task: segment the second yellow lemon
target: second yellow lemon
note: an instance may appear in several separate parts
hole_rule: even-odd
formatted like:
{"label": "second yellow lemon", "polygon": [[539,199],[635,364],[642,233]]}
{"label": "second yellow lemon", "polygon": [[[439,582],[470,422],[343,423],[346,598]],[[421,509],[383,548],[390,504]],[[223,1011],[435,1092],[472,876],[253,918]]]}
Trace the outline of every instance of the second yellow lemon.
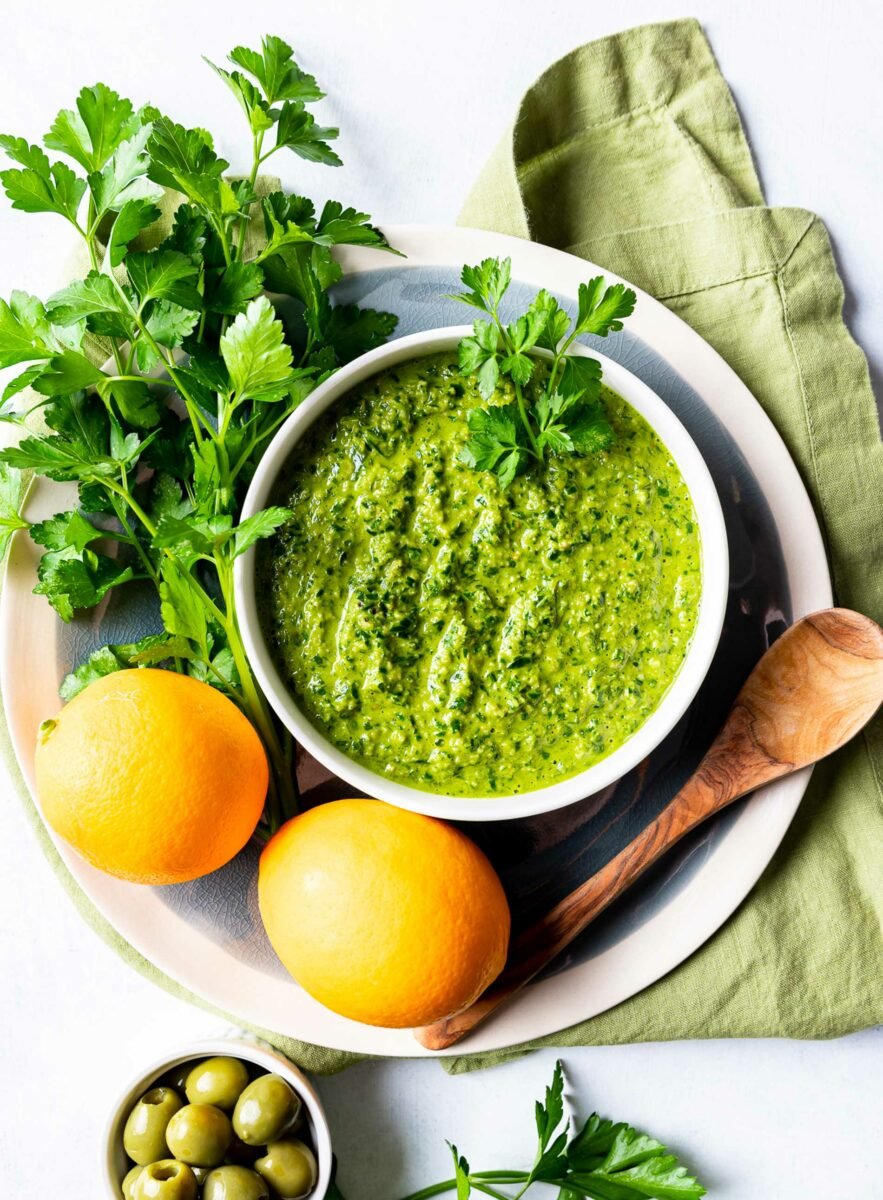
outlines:
{"label": "second yellow lemon", "polygon": [[267,933],[281,960],[305,990],[334,1011],[361,1022],[390,1027],[420,1027],[467,1007],[497,976],[505,963],[510,929],[510,915],[503,888],[491,864],[477,846],[449,824],[374,801],[352,799],[323,805],[292,819],[275,836],[262,853],[259,881],[260,908]]}

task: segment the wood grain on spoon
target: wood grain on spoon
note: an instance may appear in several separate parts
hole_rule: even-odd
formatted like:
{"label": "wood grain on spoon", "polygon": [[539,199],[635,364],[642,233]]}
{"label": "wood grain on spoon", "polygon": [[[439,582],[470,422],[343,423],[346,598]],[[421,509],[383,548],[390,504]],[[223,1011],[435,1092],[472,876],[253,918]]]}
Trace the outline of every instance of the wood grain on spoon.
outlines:
{"label": "wood grain on spoon", "polygon": [[722,729],[690,779],[654,821],[608,863],[513,941],[506,968],[497,981],[467,1010],[414,1033],[421,1045],[440,1051],[458,1042],[502,1005],[512,998],[667,850],[706,819],[746,793],[819,760],[841,747],[861,730],[883,701],[883,631],[870,619],[845,609],[829,609],[803,618],[785,632],[764,655],[744,685]]}

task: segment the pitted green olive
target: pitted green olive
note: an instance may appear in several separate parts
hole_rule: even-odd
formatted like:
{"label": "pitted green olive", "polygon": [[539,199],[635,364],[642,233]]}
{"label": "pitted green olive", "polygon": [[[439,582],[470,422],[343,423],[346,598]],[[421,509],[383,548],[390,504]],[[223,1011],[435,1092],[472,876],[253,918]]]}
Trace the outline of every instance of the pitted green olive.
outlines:
{"label": "pitted green olive", "polygon": [[134,1185],[132,1192],[132,1200],[196,1200],[198,1189],[196,1180],[190,1167],[183,1163],[170,1159],[165,1159],[143,1167]]}
{"label": "pitted green olive", "polygon": [[145,1165],[168,1157],[169,1149],[166,1140],[166,1131],[171,1119],[181,1109],[183,1101],[170,1087],[155,1087],[146,1092],[132,1109],[124,1127],[123,1141],[126,1154],[138,1165]]}

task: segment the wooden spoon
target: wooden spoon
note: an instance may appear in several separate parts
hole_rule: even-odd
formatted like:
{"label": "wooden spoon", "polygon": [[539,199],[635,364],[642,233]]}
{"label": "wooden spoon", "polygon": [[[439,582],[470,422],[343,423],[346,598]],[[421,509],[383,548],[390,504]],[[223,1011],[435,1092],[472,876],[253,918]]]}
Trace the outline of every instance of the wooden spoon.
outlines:
{"label": "wooden spoon", "polygon": [[786,631],[763,656],[744,685],[722,729],[690,779],[665,808],[626,848],[513,941],[504,973],[473,1005],[456,1015],[414,1032],[419,1042],[429,1049],[442,1050],[456,1043],[507,1002],[674,844],[704,821],[746,793],[828,756],[858,733],[883,702],[883,630],[870,619],[848,610],[833,608],[802,618]]}

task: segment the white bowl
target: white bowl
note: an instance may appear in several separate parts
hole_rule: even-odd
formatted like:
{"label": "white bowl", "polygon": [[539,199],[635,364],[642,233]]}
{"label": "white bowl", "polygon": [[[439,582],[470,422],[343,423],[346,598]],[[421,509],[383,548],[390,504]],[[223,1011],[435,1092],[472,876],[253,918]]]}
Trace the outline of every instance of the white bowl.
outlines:
{"label": "white bowl", "polygon": [[287,1059],[266,1044],[246,1035],[236,1035],[194,1043],[156,1061],[139,1074],[124,1091],[111,1111],[103,1142],[102,1176],[105,1194],[112,1200],[120,1200],[122,1182],[130,1166],[123,1145],[123,1131],[128,1114],[138,1099],[172,1069],[189,1060],[195,1061],[219,1055],[234,1057],[279,1075],[289,1083],[301,1099],[312,1145],[316,1155],[318,1170],[317,1185],[308,1200],[323,1200],[330,1182],[332,1171],[332,1153],[329,1127],[321,1101],[307,1077]]}
{"label": "white bowl", "polygon": [[[390,779],[352,760],[323,736],[302,713],[275,666],[260,625],[255,594],[255,548],[250,549],[235,563],[235,597],[243,639],[251,666],[272,708],[297,740],[327,768],[362,792],[406,809],[446,819],[466,821],[511,819],[558,809],[603,789],[639,763],[664,739],[689,706],[706,675],[719,640],[727,600],[729,561],[723,513],[711,475],[693,439],[661,398],[625,368],[596,351],[576,344],[572,350],[597,358],[602,364],[604,381],[646,419],[669,450],[688,487],[697,514],[701,543],[702,589],[697,623],[682,666],[655,711],[635,733],[605,758],[572,777],[530,792],[477,798],[451,796],[424,791]],[[409,335],[375,349],[348,364],[315,389],[278,430],[260,462],[245,499],[242,519],[266,507],[278,476],[305,432],[338,398],[375,373],[406,360],[455,348],[461,338],[471,333],[471,326],[457,326]]]}

